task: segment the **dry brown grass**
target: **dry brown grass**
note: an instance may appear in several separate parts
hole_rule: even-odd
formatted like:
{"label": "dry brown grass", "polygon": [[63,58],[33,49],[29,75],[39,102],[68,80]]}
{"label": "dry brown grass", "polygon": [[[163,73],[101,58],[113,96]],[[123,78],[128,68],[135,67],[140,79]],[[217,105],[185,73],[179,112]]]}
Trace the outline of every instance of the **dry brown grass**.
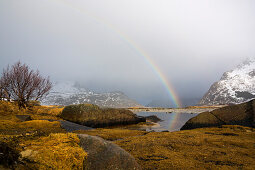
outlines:
{"label": "dry brown grass", "polygon": [[114,141],[116,143],[134,156],[139,164],[145,169],[243,169],[241,168],[250,169],[255,169],[255,129],[239,126],[223,126],[223,128],[209,128],[190,130],[175,132],[171,133],[167,132],[152,132],[140,137],[129,137],[122,140]]}
{"label": "dry brown grass", "polygon": [[[72,133],[68,133],[60,127],[60,122],[56,121],[40,120],[32,120],[23,122],[16,117],[16,115],[31,115],[32,119],[58,119],[56,116],[62,111],[63,107],[54,106],[50,107],[42,106],[35,106],[30,108],[19,110],[17,105],[15,103],[11,102],[0,101],[0,148],[4,149],[8,146],[13,153],[8,152],[4,153],[9,157],[4,156],[3,163],[10,168],[17,169],[82,169],[84,160],[88,154],[79,146],[80,141],[77,135]],[[12,160],[12,165],[8,164],[8,160]],[[14,162],[18,162],[18,164],[14,166]],[[19,156],[19,160],[14,160]],[[21,158],[18,154],[19,152],[22,157]]]}
{"label": "dry brown grass", "polygon": [[41,119],[45,118],[45,119],[49,118],[50,119],[54,118],[57,119],[57,117],[62,111],[64,107],[62,106],[37,106],[29,107],[25,109],[19,109],[18,105],[14,102],[0,101],[0,116],[19,115],[27,114],[28,115],[32,115],[36,117],[39,119],[41,115]]}
{"label": "dry brown grass", "polygon": [[[19,120],[16,116],[16,115],[20,115],[24,114],[27,115],[31,115],[32,119],[45,119],[49,118],[54,119],[59,119],[55,116],[53,116],[46,113],[43,115],[38,114],[28,109],[23,109],[19,110],[17,105],[16,104],[12,102],[0,101],[0,134],[16,135],[30,133],[39,133],[48,134],[54,132],[66,132],[60,127],[60,123],[56,121],[52,122],[45,120],[34,120],[23,122]],[[44,108],[41,106],[36,106],[38,110],[38,108]]]}
{"label": "dry brown grass", "polygon": [[24,142],[19,145],[25,148],[21,153],[23,160],[25,163],[27,168],[34,169],[82,169],[84,160],[87,156],[87,154],[79,145],[80,141],[77,135],[72,133],[64,134],[60,133],[58,134],[51,134],[46,137],[40,137],[39,139],[31,140]]}
{"label": "dry brown grass", "polygon": [[61,122],[56,121],[52,122],[45,120],[34,120],[23,122],[18,121],[14,120],[0,120],[0,134],[2,134],[6,135],[6,134],[10,135],[29,134],[35,134],[46,135],[52,133],[65,132],[65,130],[61,128],[60,123]]}
{"label": "dry brown grass", "polygon": [[[13,123],[19,122],[15,115],[30,115],[32,120],[44,120],[42,119],[50,120],[48,119],[55,120],[60,120],[61,118],[57,116],[62,112],[62,111],[64,107],[62,106],[35,106],[24,109],[19,109],[17,104],[14,102],[0,101],[0,124],[8,124],[6,123],[8,122],[4,120],[11,120],[15,122]],[[12,122],[9,122],[10,126],[11,126]]]}
{"label": "dry brown grass", "polygon": [[32,111],[37,114],[46,114],[54,116],[56,116],[60,115],[60,114],[64,108],[63,106],[35,106]]}
{"label": "dry brown grass", "polygon": [[[174,132],[149,132],[116,128],[112,129],[98,129],[87,131],[76,131],[76,133],[84,133],[101,137],[108,140],[112,140],[135,157],[136,161],[141,165],[143,169],[255,169],[255,129],[247,127],[230,125],[219,128],[208,128],[189,130]],[[56,115],[58,115],[61,109],[56,106],[47,107],[41,106],[36,106],[34,112],[26,110],[19,111],[14,104],[6,102],[0,102],[0,142],[8,143],[9,146],[23,154],[23,158],[24,168],[39,169],[62,169],[66,167],[70,169],[81,169],[83,159],[86,157],[86,153],[78,146],[79,141],[76,134],[66,134],[57,121],[53,122],[45,120],[35,120],[22,122],[16,118],[15,114],[29,114],[39,118],[50,116],[57,119]],[[62,133],[60,134],[50,134],[51,133]]]}
{"label": "dry brown grass", "polygon": [[19,111],[18,105],[15,103],[14,102],[0,101],[0,115],[6,116],[16,114],[23,114],[27,111],[24,109],[20,109]]}

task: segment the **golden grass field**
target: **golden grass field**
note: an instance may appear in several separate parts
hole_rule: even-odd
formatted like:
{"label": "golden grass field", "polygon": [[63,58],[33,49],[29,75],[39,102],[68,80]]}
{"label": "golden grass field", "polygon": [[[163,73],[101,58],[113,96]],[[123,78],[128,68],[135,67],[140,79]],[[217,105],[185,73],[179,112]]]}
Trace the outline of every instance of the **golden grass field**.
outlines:
{"label": "golden grass field", "polygon": [[[49,119],[58,120],[62,118],[58,117],[64,107],[54,106],[49,107],[41,106],[37,106],[28,109],[20,110],[12,103],[4,102],[0,102],[0,148],[9,148],[9,154],[0,161],[2,163],[7,159],[14,159],[19,154],[21,163],[16,166],[21,169],[82,169],[82,165],[86,159],[87,153],[83,151],[79,144],[79,139],[76,134],[87,134],[104,138],[113,142],[123,148],[133,156],[143,169],[255,169],[255,128],[233,125],[211,128],[205,128],[172,132],[149,132],[116,128],[101,128],[85,131],[76,131],[72,133],[67,133],[60,125],[59,121],[40,120],[43,119]],[[16,114],[30,114],[33,120],[23,122],[16,118]]]}

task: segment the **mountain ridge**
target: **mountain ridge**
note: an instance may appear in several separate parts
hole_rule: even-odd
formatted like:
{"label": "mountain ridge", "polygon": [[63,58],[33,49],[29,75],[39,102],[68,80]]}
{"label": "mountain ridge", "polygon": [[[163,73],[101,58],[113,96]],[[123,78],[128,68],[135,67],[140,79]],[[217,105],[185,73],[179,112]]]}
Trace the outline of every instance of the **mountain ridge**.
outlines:
{"label": "mountain ridge", "polygon": [[53,87],[49,93],[48,96],[43,99],[41,103],[44,105],[64,105],[79,104],[86,103],[95,104],[101,107],[126,108],[124,107],[142,107],[142,105],[131,99],[121,91],[108,92],[104,93],[99,93],[88,90],[80,86],[79,86],[74,82],[56,82],[58,83],[54,83]]}
{"label": "mountain ridge", "polygon": [[219,81],[216,82],[212,84],[210,88],[199,102],[199,105],[208,105],[229,104],[237,104],[242,103],[255,98],[255,58],[251,58],[247,59],[242,63],[233,69],[224,73],[223,74]]}

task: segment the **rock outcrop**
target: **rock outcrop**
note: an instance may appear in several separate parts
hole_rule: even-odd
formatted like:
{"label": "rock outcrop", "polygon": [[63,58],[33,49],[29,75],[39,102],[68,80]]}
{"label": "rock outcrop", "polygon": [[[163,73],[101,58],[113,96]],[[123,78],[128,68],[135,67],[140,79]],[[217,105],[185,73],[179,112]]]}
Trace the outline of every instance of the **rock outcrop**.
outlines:
{"label": "rock outcrop", "polygon": [[205,112],[201,113],[197,116],[192,118],[186,122],[184,126],[180,129],[182,130],[199,128],[208,127],[214,127],[222,125],[239,125],[251,127],[255,127],[255,100],[251,100],[251,101],[244,103],[236,105],[227,106],[210,112]]}
{"label": "rock outcrop", "polygon": [[79,134],[80,141],[80,145],[88,154],[87,158],[86,159],[86,164],[84,164],[84,169],[95,170],[101,169],[108,170],[118,169],[119,170],[137,170],[141,169],[139,165],[135,160],[133,156],[132,156],[124,150],[117,145],[107,141],[99,137],[92,136],[84,134]]}
{"label": "rock outcrop", "polygon": [[86,126],[93,127],[103,127],[115,125],[119,125],[132,124],[138,123],[142,121],[145,121],[145,118],[141,118],[137,116],[129,110],[124,109],[108,108],[101,108],[96,105],[88,104],[81,104],[77,105],[70,105],[65,107],[60,115],[60,117],[66,120]]}

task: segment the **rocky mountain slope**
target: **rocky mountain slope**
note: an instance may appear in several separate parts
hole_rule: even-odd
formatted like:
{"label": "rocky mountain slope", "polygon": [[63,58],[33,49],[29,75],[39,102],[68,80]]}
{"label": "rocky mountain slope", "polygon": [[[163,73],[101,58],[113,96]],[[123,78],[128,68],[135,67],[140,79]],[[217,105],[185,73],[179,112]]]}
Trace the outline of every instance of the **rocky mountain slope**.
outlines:
{"label": "rocky mountain slope", "polygon": [[199,104],[204,105],[227,104],[236,104],[240,103],[245,102],[254,98],[255,98],[255,59],[248,59],[234,69],[230,71],[225,72],[222,76],[220,80],[212,85],[209,90],[204,96],[199,103]]}
{"label": "rocky mountain slope", "polygon": [[116,91],[117,92],[102,93],[98,93],[91,91],[87,90],[84,88],[80,87],[73,82],[62,82],[58,83],[55,83],[53,87],[48,96],[43,99],[41,103],[44,105],[66,105],[77,104],[86,103],[95,104],[102,107],[112,107],[116,108],[133,107],[137,107],[137,106],[141,107],[142,105],[131,99],[122,92]]}

